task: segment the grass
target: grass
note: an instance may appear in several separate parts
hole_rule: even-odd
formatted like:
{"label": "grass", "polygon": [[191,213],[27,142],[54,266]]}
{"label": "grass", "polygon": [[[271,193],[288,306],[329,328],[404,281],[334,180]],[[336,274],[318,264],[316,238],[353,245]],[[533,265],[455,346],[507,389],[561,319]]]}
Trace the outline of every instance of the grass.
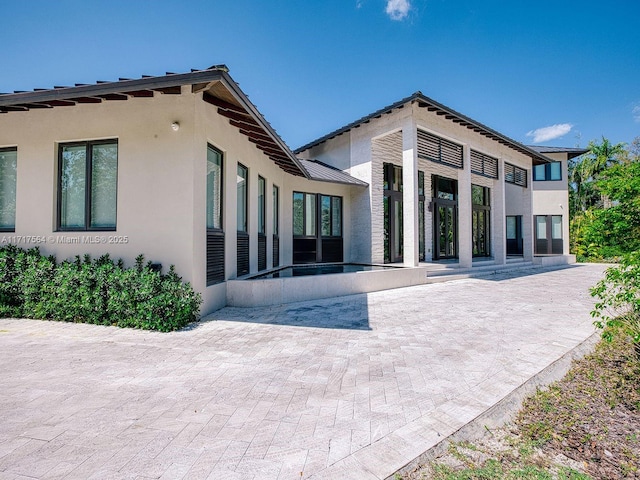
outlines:
{"label": "grass", "polygon": [[471,480],[482,479],[582,480],[608,478],[640,479],[640,362],[630,342],[618,339],[610,343],[600,341],[593,353],[574,363],[565,378],[527,398],[512,424],[485,433],[483,437],[472,442],[450,443],[447,453],[407,474],[398,476],[399,479]]}

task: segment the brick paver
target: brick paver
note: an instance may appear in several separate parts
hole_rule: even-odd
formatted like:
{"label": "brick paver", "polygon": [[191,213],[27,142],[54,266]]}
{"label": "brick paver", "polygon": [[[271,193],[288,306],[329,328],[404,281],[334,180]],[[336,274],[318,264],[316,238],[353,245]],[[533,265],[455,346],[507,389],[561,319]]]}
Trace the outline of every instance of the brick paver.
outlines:
{"label": "brick paver", "polygon": [[168,334],[78,324],[6,319],[0,321],[0,479],[257,479],[385,478],[486,409],[594,333],[589,312],[593,304],[587,289],[601,277],[604,266],[581,265],[559,270],[541,270],[525,277],[514,274],[449,282],[268,308],[220,310],[192,328]]}

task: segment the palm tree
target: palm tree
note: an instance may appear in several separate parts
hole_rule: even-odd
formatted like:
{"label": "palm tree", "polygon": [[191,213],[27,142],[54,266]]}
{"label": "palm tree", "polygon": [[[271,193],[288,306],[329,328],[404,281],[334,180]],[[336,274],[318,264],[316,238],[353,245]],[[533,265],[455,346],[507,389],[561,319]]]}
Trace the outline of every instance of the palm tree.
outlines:
{"label": "palm tree", "polygon": [[610,202],[607,197],[598,193],[595,188],[595,182],[601,175],[604,171],[613,165],[621,163],[621,160],[626,152],[624,143],[613,144],[603,136],[601,144],[591,141],[588,146],[589,152],[579,157],[569,165],[569,176],[573,192],[573,206],[576,211],[579,209],[584,212],[589,207],[598,205],[606,207],[610,206]]}

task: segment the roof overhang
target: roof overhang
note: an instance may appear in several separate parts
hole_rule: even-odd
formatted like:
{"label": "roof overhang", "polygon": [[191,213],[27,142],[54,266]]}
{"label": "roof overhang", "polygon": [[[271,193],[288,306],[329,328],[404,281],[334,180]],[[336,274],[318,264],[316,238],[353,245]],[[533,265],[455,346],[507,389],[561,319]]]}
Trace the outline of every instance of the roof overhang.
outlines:
{"label": "roof overhang", "polygon": [[559,147],[537,146],[530,146],[530,148],[542,154],[548,154],[559,153],[566,154],[568,161],[583,154],[589,152],[589,148],[571,147]]}
{"label": "roof overhang", "polygon": [[458,124],[531,158],[534,165],[548,163],[550,159],[538,152],[458,112],[424,95],[419,91],[412,95],[349,124],[299,148],[293,151],[297,154],[347,132],[364,124],[412,104],[417,104],[419,108],[424,108],[454,123]]}
{"label": "roof overhang", "polygon": [[182,86],[191,86],[192,93],[202,93],[204,101],[217,107],[220,114],[228,118],[231,124],[235,126],[269,158],[283,170],[293,175],[309,178],[308,174],[296,157],[232,79],[226,66],[218,65],[205,70],[193,70],[189,73],[180,74],[167,72],[165,76],[144,76],[139,79],[129,79],[121,78],[117,81],[107,82],[100,81],[95,84],[77,84],[73,86],[57,86],[52,89],[38,89],[31,91],[20,91],[12,93],[0,94],[0,114],[12,112],[24,112],[34,109],[47,109],[57,107],[101,103],[105,101],[118,101],[139,97],[152,97],[156,94],[178,95],[182,93]]}

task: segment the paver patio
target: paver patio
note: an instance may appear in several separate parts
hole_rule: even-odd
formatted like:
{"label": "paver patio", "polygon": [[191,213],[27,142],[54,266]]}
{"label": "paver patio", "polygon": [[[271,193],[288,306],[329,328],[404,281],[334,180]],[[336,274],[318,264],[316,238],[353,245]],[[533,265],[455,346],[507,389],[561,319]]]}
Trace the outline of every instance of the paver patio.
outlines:
{"label": "paver patio", "polygon": [[265,479],[384,478],[474,418],[593,334],[589,288],[601,277],[604,265],[580,265],[558,270],[539,270],[530,275],[505,274],[483,279],[471,279],[267,308],[245,309],[224,308],[188,330],[166,334],[78,324],[8,319],[0,320],[0,479],[89,479]]}

